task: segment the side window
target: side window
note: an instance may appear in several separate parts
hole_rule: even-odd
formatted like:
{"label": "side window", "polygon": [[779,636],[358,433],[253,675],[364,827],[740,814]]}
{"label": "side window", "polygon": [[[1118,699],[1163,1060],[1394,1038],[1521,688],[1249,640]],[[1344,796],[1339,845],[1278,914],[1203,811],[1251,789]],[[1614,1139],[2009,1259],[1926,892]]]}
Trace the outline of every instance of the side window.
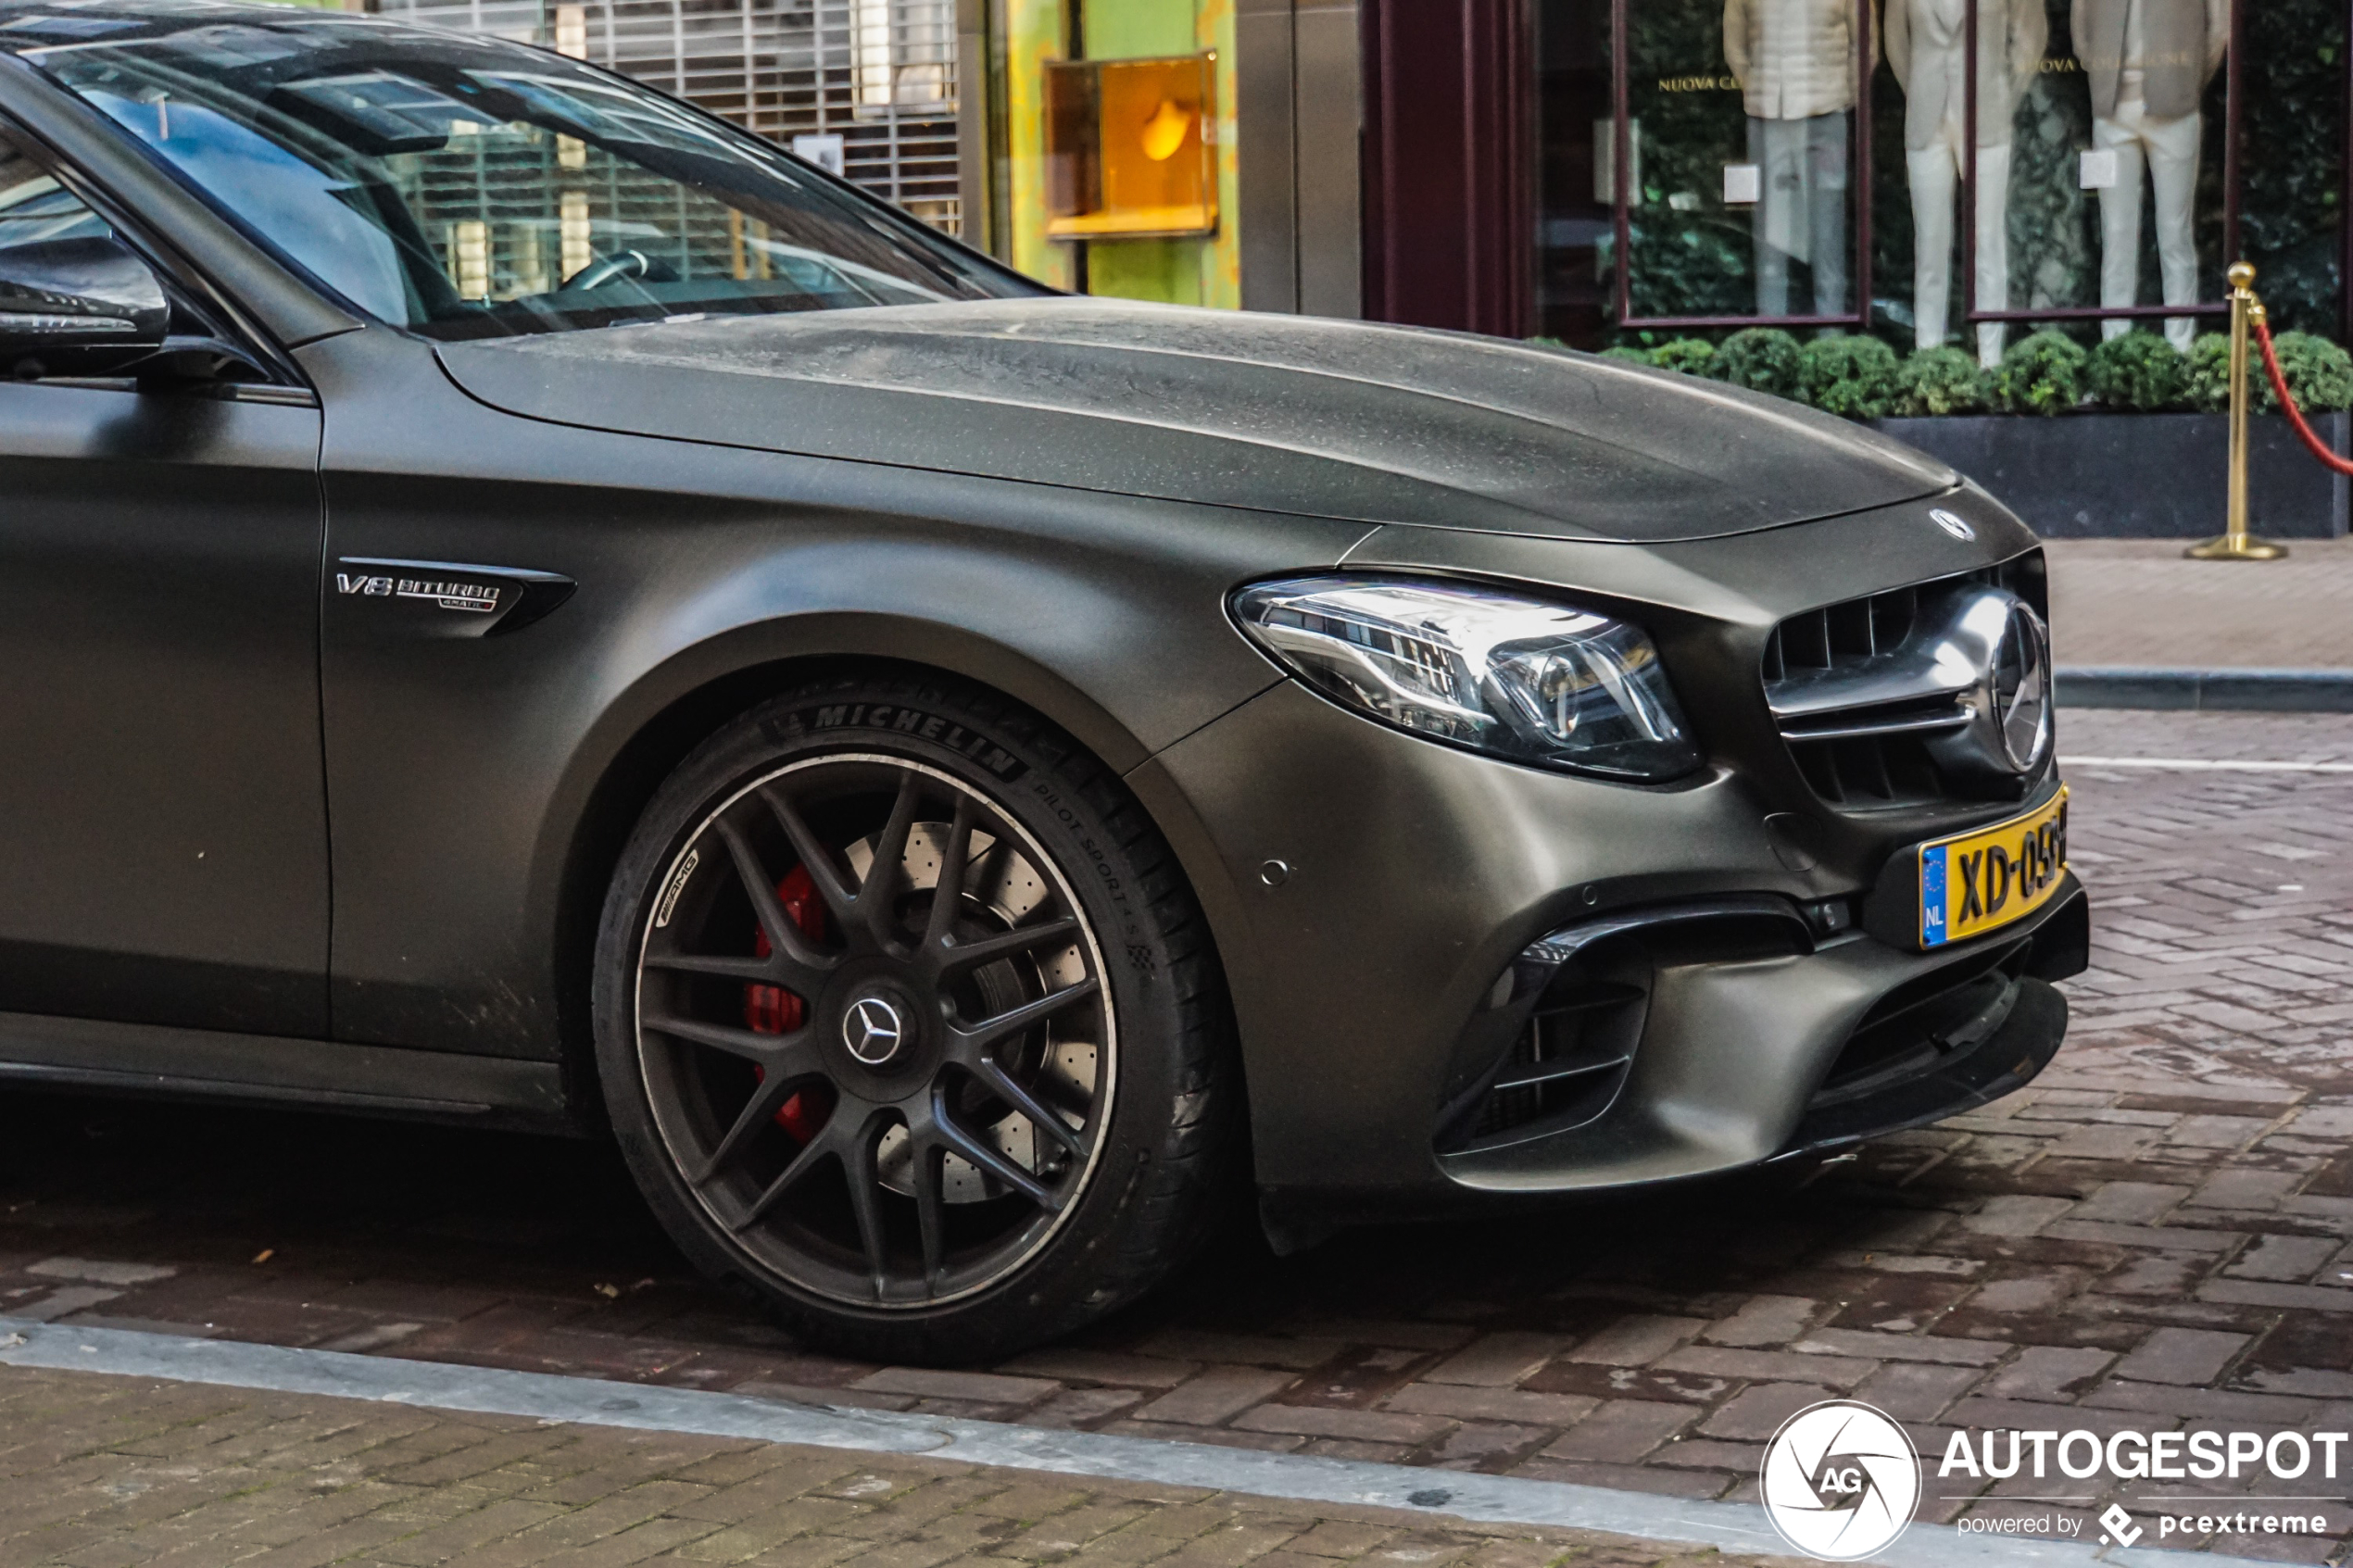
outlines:
{"label": "side window", "polygon": [[17,247],[60,240],[107,236],[111,228],[4,135],[0,133],[0,265],[5,265],[5,253]]}

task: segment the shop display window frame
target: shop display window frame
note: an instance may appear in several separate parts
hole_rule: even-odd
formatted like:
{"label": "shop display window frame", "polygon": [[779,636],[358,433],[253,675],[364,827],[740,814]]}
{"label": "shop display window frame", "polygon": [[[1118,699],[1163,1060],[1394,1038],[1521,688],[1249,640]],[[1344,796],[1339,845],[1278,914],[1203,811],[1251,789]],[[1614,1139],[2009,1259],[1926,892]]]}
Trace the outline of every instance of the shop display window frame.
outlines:
{"label": "shop display window frame", "polygon": [[[1631,314],[1632,170],[1629,34],[1630,0],[1610,0],[1612,127],[1613,318],[1606,325],[1617,331],[1771,327],[1794,330],[1836,326],[1869,332],[1874,288],[1872,84],[1878,67],[1876,0],[1856,0],[1856,99],[1850,130],[1855,211],[1850,228],[1855,310],[1832,315],[1635,316]],[[1959,332],[1982,324],[2043,324],[2111,320],[2158,320],[2227,316],[2227,299],[2168,305],[1981,309],[1976,282],[1976,223],[1959,221],[1960,255],[1957,289],[1961,301]],[[2229,38],[2225,63],[2222,266],[2238,259],[2242,199],[2243,66],[2247,0],[2229,0]],[[1958,200],[1962,215],[1974,214],[1978,174],[1979,48],[1965,48],[1964,150]],[[2348,332],[2353,332],[2353,215],[2340,220],[2339,286]],[[2353,57],[2347,57],[2348,107],[2345,131],[2347,185],[2353,185]],[[1978,39],[1981,0],[1966,0],[1965,37]],[[2353,39],[2353,3],[2348,4],[2348,37]]]}

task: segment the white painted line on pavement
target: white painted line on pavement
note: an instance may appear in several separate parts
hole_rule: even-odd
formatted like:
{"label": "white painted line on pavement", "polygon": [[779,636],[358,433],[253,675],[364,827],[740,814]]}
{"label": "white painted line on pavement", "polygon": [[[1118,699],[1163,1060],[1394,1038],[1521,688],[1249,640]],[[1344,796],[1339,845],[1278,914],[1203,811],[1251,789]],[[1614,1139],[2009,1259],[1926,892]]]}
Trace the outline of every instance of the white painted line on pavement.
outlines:
{"label": "white painted line on pavement", "polygon": [[2208,771],[2353,773],[2353,762],[2296,762],[2292,761],[2127,758],[2070,756],[2059,759],[2063,766],[2131,768]]}
{"label": "white painted line on pavement", "polygon": [[[1725,1552],[1792,1556],[1758,1508],[1534,1480],[843,1407],[805,1406],[737,1395],[373,1356],[0,1318],[0,1365],[86,1372],[585,1424],[925,1457],[981,1465],[1208,1489],[1333,1505],[1385,1507],[1492,1524],[1575,1528],[1713,1547]],[[1872,1562],[1894,1568],[1987,1568],[2025,1563],[2064,1568],[2276,1568],[2247,1560],[2004,1537],[1963,1536],[1950,1526],[1919,1524]]]}

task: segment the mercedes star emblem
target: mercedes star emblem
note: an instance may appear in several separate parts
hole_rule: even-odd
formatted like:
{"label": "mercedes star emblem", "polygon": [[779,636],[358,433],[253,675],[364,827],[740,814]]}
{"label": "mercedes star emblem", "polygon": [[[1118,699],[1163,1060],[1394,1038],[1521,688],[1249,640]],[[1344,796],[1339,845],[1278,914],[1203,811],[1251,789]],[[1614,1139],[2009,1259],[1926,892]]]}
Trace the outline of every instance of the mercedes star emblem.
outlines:
{"label": "mercedes star emblem", "polygon": [[875,996],[860,998],[844,1014],[842,1027],[844,1041],[852,1056],[868,1066],[879,1066],[888,1061],[899,1050],[904,1032],[901,1017],[890,1003]]}
{"label": "mercedes star emblem", "polygon": [[[1912,662],[1893,661],[1896,675],[1880,687],[1876,699],[1883,706],[1940,692],[1954,706],[1921,727],[1931,760],[1953,778],[2007,799],[2020,780],[2032,778],[2045,766],[2054,746],[2054,678],[2048,633],[2039,611],[2009,589],[1982,583],[1966,584],[1923,608],[1924,629],[1906,644]],[[1917,721],[1899,717],[1912,710],[1894,709],[1904,724]]]}
{"label": "mercedes star emblem", "polygon": [[2042,762],[2051,736],[2051,673],[2047,633],[2040,617],[2026,604],[2015,601],[2009,608],[2008,625],[1995,655],[1990,681],[2002,747],[2011,768],[2020,775],[2031,771]]}

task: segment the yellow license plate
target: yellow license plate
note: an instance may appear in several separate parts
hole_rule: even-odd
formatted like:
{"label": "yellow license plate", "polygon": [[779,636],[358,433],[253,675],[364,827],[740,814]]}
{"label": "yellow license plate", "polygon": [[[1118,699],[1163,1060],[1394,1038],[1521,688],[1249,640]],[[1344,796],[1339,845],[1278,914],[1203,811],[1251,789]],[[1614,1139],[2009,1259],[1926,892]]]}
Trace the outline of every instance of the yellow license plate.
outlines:
{"label": "yellow license plate", "polygon": [[1924,949],[1969,939],[2015,922],[2042,908],[2059,887],[2067,866],[2066,832],[2068,791],[2063,787],[2053,799],[2031,812],[1990,828],[1923,845],[1919,849],[1920,944]]}

